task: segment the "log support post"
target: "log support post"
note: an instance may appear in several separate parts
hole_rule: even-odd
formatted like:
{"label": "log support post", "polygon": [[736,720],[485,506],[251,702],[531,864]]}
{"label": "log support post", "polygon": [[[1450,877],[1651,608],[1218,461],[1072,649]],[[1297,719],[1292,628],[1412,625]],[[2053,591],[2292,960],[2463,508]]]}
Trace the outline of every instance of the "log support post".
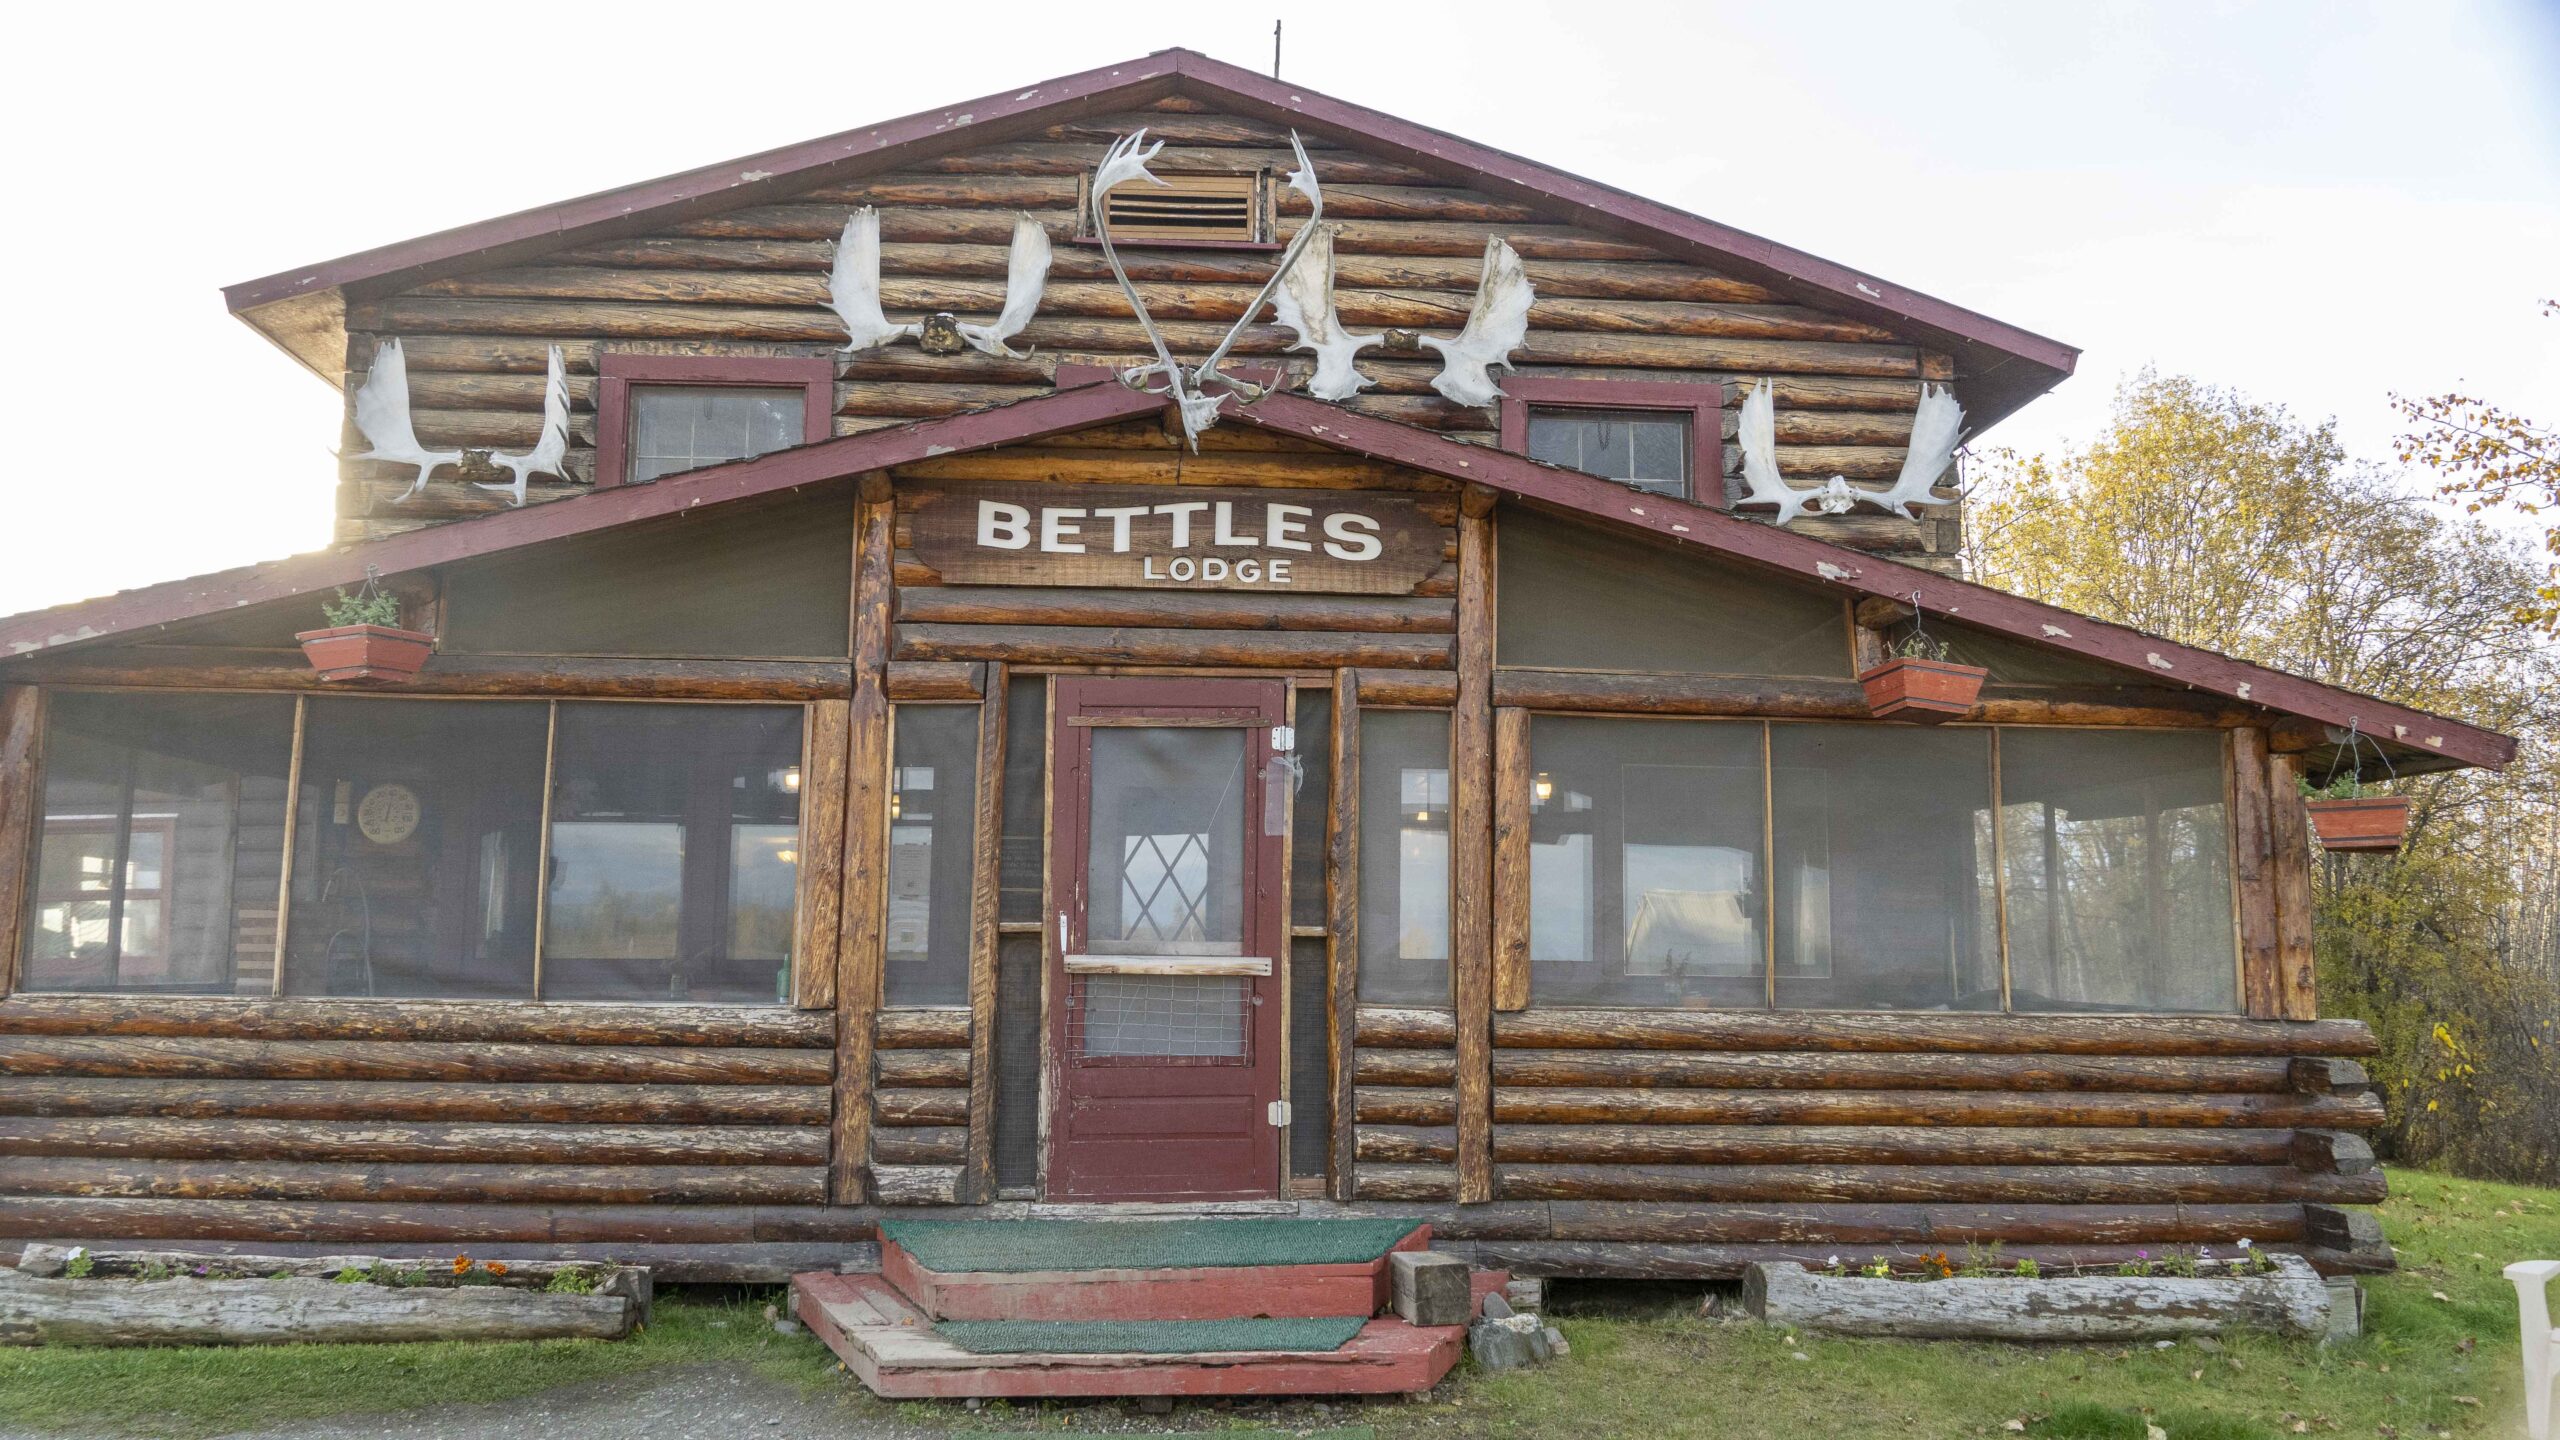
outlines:
{"label": "log support post", "polygon": [[1354,1198],[1356,1126],[1354,1110],[1359,951],[1358,915],[1359,813],[1360,786],[1359,711],[1362,689],[1359,671],[1344,668],[1336,672],[1332,717],[1329,843],[1326,867],[1329,983],[1327,994],[1328,1050],[1332,1123],[1328,1169],[1332,1199],[1343,1202]]}
{"label": "log support post", "polygon": [[2301,754],[2269,754],[2264,757],[2270,833],[2270,882],[2274,898],[2275,952],[2274,957],[2276,1014],[2283,1019],[2302,1021],[2318,1019],[2318,1009],[2314,937],[2315,932],[2308,816],[2300,789]]}
{"label": "log support post", "polygon": [[890,715],[885,685],[894,590],[892,579],[893,491],[885,473],[861,476],[858,489],[851,634],[853,686],[850,704],[846,796],[845,878],[838,956],[838,1005],[831,1196],[837,1204],[861,1204],[869,1198],[874,1026],[880,1003],[887,836],[886,798]]}
{"label": "log support post", "polygon": [[1497,1013],[1525,1010],[1530,1002],[1529,890],[1534,776],[1531,769],[1529,711],[1514,707],[1496,709],[1494,726],[1493,955],[1493,1008]]}
{"label": "log support post", "polygon": [[1851,609],[1851,640],[1854,673],[1863,673],[1888,659],[1887,632],[1914,619],[1916,612],[1909,604],[1879,596],[1868,596],[1853,602]]}
{"label": "log support post", "polygon": [[1005,666],[987,666],[980,706],[974,822],[969,986],[969,1087],[967,1145],[958,1198],[965,1204],[987,1204],[997,1199],[993,1166],[997,984],[1000,941],[1000,885],[1009,677]]}
{"label": "log support post", "polygon": [[1484,898],[1492,892],[1492,680],[1496,570],[1493,491],[1471,486],[1461,497],[1459,528],[1458,686],[1452,729],[1450,808],[1452,994],[1455,1016],[1458,1201],[1476,1205],[1493,1199],[1491,1034],[1492,1016],[1492,916]]}
{"label": "log support post", "polygon": [[2231,818],[2241,992],[2245,1013],[2254,1018],[2278,1018],[2281,1012],[2278,966],[2277,913],[2268,775],[2267,735],[2256,727],[2239,727],[2227,733],[2228,812]]}
{"label": "log support post", "polygon": [[23,904],[38,831],[36,817],[42,806],[38,777],[39,691],[33,686],[0,686],[0,997],[13,993],[18,958],[23,952]]}
{"label": "log support post", "polygon": [[797,874],[797,917],[795,937],[794,1004],[801,1009],[834,1010],[837,991],[837,940],[841,930],[846,788],[850,706],[845,700],[818,700],[807,705],[804,736],[800,862]]}

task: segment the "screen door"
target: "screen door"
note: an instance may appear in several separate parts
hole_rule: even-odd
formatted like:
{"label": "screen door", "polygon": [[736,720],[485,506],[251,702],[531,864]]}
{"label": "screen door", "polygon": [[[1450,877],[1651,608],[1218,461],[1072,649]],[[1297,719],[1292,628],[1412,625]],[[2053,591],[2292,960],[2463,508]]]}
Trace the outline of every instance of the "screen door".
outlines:
{"label": "screen door", "polygon": [[1285,682],[1260,680],[1064,677],[1055,682],[1049,957],[1049,1104],[1047,1194],[1054,1199],[1162,1200],[1271,1197],[1279,1191],[1279,1101],[1286,943],[1282,880],[1289,815],[1288,756],[1273,745],[1285,717]]}

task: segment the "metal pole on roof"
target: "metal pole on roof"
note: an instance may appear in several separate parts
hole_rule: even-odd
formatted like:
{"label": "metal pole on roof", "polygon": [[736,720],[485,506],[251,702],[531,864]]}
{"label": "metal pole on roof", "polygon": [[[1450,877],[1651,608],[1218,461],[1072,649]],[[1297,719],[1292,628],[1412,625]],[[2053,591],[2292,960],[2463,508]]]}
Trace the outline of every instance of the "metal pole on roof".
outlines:
{"label": "metal pole on roof", "polygon": [[1274,35],[1274,53],[1272,75],[1276,81],[1280,76],[1282,28],[1282,21],[1275,18]]}

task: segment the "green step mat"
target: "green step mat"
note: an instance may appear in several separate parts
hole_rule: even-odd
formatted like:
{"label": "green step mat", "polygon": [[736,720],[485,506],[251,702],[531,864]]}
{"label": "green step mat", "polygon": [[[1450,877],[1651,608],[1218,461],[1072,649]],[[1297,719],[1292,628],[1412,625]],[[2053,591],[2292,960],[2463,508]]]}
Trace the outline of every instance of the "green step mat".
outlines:
{"label": "green step mat", "polygon": [[933,1332],[975,1354],[1057,1353],[1076,1354],[1142,1353],[1170,1355],[1247,1351],[1331,1352],[1354,1338],[1367,1322],[1363,1317],[1170,1321],[936,1321]]}
{"label": "green step mat", "polygon": [[883,1221],[879,1228],[884,1239],[896,1242],[927,1268],[941,1273],[1235,1267],[1362,1263],[1378,1259],[1422,1223],[1411,1219],[1276,1219],[1081,1221],[1057,1220],[991,1221]]}

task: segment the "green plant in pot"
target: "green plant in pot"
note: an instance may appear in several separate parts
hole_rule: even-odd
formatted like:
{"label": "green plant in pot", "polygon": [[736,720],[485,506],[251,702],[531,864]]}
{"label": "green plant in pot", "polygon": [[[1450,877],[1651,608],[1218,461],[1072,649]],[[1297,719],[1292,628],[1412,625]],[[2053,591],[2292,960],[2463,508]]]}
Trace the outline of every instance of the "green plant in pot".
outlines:
{"label": "green plant in pot", "polygon": [[321,606],[327,627],[298,633],[295,637],[324,683],[394,683],[414,678],[425,664],[435,644],[430,633],[402,628],[400,598],[381,587],[370,571],[365,582],[353,596],[342,588]]}
{"label": "green plant in pot", "polygon": [[1888,658],[1858,675],[1871,716],[1929,725],[1964,716],[1973,709],[1988,673],[1986,668],[1952,662],[1946,643],[1928,634],[1915,605],[1911,630],[1888,647]]}

